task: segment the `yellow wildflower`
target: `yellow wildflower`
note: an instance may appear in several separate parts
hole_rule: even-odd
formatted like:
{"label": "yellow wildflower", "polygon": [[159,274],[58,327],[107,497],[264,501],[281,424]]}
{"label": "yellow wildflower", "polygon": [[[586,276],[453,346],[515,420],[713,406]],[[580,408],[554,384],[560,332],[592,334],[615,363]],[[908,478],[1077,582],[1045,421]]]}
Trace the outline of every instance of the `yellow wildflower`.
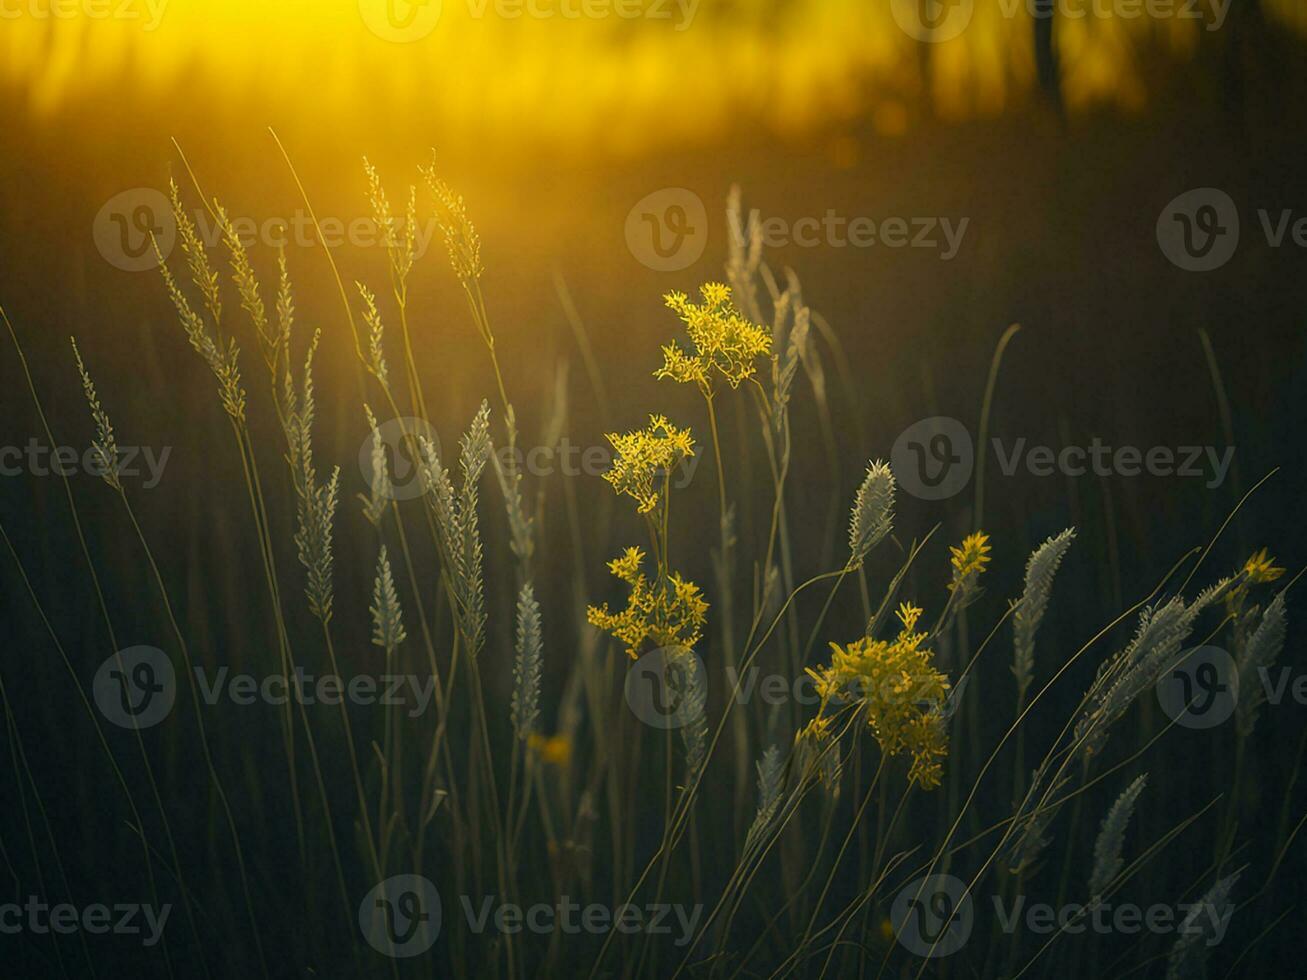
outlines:
{"label": "yellow wildflower", "polygon": [[990,560],[990,548],[988,536],[984,532],[978,531],[965,537],[960,547],[950,547],[951,563],[953,570],[953,579],[949,590],[955,589],[964,579],[981,574]]}
{"label": "yellow wildflower", "polygon": [[698,586],[674,572],[652,584],[641,569],[645,554],[639,547],[632,547],[608,564],[609,570],[618,578],[630,586],[631,592],[626,609],[612,613],[606,604],[587,608],[587,619],[593,625],[608,632],[625,645],[628,655],[633,659],[637,659],[648,641],[655,648],[692,648],[701,639],[708,606]]}
{"label": "yellow wildflower", "polygon": [[[833,643],[831,665],[807,672],[814,680],[823,705],[838,697],[856,705],[886,756],[907,754],[913,757],[909,776],[927,790],[939,785],[943,759],[947,754],[947,730],[940,710],[950,687],[947,677],[933,667],[933,652],[921,647],[927,634],[913,631],[922,610],[905,602],[897,611],[903,627],[898,636],[890,642],[863,637],[843,647]],[[804,730],[824,731],[819,718]]]}
{"label": "yellow wildflower", "polygon": [[561,766],[565,765],[570,761],[572,746],[570,738],[565,735],[545,736],[533,733],[528,739],[528,747],[537,754],[541,761],[548,765]]}
{"label": "yellow wildflower", "polygon": [[1242,568],[1248,577],[1248,581],[1254,583],[1268,583],[1281,577],[1285,573],[1285,568],[1274,565],[1274,558],[1268,554],[1268,550],[1264,546],[1249,558]]}
{"label": "yellow wildflower", "polygon": [[694,456],[694,443],[689,429],[678,429],[661,415],[651,415],[649,427],[623,434],[609,433],[607,438],[616,452],[612,468],[602,475],[614,488],[615,492],[628,494],[637,501],[639,513],[648,513],[658,505],[659,497],[656,481],[662,481],[682,459]]}
{"label": "yellow wildflower", "polygon": [[711,282],[700,286],[703,304],[692,303],[684,293],[674,292],[664,297],[666,305],[675,312],[686,326],[694,351],[688,354],[675,343],[663,346],[664,366],[654,373],[658,379],[668,378],[681,383],[695,382],[706,396],[711,396],[715,379],[720,374],[734,389],[755,374],[755,359],[771,355],[772,338],[768,331],[746,319],[732,303],[730,286]]}
{"label": "yellow wildflower", "polygon": [[1269,583],[1277,580],[1284,574],[1285,568],[1275,565],[1273,557],[1264,546],[1249,557],[1239,571],[1243,578],[1230,591],[1224,599],[1228,611],[1236,622],[1243,622],[1248,611],[1255,612],[1258,607],[1254,605],[1249,609],[1245,609],[1245,605],[1250,595],[1252,585]]}

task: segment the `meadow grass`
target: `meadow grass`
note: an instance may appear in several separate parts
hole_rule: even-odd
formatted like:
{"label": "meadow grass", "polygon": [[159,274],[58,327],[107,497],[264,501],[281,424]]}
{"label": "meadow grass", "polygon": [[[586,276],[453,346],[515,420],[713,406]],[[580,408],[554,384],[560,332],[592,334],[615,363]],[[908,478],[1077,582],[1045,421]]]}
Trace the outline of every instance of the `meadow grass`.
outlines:
{"label": "meadow grass", "polygon": [[[186,163],[191,187],[169,187],[182,255],[159,263],[185,342],[209,374],[235,457],[257,568],[216,570],[244,582],[246,635],[268,654],[258,668],[290,684],[298,670],[421,675],[432,683],[431,711],[411,715],[400,706],[272,707],[246,731],[211,719],[194,668],[226,659],[155,557],[168,545],[147,530],[117,473],[116,393],[96,387],[93,352],[72,348],[104,481],[129,525],[164,625],[154,634],[191,691],[161,732],[107,733],[87,693],[88,668],[123,649],[100,577],[120,556],[97,556],[82,531],[86,492],[62,487],[105,636],[91,655],[73,657],[6,533],[9,553],[96,741],[107,809],[123,814],[154,901],[174,901],[185,914],[143,968],[177,977],[255,971],[265,976],[1116,976],[1132,972],[1180,977],[1253,967],[1274,919],[1262,913],[1296,833],[1287,786],[1272,834],[1243,831],[1278,788],[1257,783],[1247,761],[1265,699],[1255,678],[1279,660],[1287,634],[1284,572],[1266,552],[1224,559],[1223,523],[1125,609],[1096,611],[1084,636],[1050,628],[1068,602],[1058,585],[1085,529],[1065,528],[1027,556],[1021,593],[1007,602],[986,590],[995,565],[1025,558],[982,528],[984,469],[961,527],[903,527],[896,476],[886,463],[841,452],[836,429],[867,369],[848,364],[832,326],[808,306],[796,273],[768,266],[756,221],[743,219],[738,190],[727,203],[730,250],[724,279],[668,292],[668,343],[630,358],[665,384],[666,400],[639,406],[611,400],[630,365],[599,365],[566,282],[557,291],[614,454],[603,504],[583,510],[573,478],[524,473],[519,448],[557,445],[570,426],[568,375],[559,369],[552,413],[519,419],[500,359],[531,357],[497,340],[473,210],[430,164],[395,213],[378,170],[364,162],[366,198],[387,239],[388,289],[347,280],[325,248],[345,325],[301,326],[287,255],[252,255]],[[434,212],[471,327],[485,348],[494,387],[466,424],[432,416],[411,296],[417,215]],[[1200,641],[1229,649],[1240,675],[1231,751],[1187,773],[1154,768],[1158,744],[1185,733],[1150,709],[1156,684]],[[373,887],[397,874],[427,877],[442,895],[442,928],[430,951],[404,959],[365,944],[358,906]],[[679,909],[683,931],[468,928],[463,911],[491,896],[499,903]],[[350,406],[372,473],[353,510],[347,457],[325,464],[317,404],[351,397],[314,386],[314,362],[322,344],[353,348],[363,399]],[[1231,941],[1214,949],[1197,913],[1177,935],[1104,935],[1078,928],[1096,907],[1124,893],[1132,900],[1234,909]],[[59,847],[2,682],[0,686],[31,855],[44,892],[70,891]],[[990,898],[1081,904],[1048,935],[1002,931]],[[653,662],[676,706],[677,726],[656,728],[632,705],[630,672]],[[956,909],[929,906],[932,875],[957,881],[975,913],[962,949],[939,957]],[[1151,802],[1188,778],[1206,802],[1144,826]],[[753,697],[753,670],[810,686],[814,699]],[[59,936],[48,947],[64,975],[97,971],[92,954]],[[829,475],[794,465],[797,425],[817,432]],[[195,196],[223,230],[221,255],[204,248],[185,206]],[[711,451],[711,496],[677,485],[677,468]],[[901,906],[931,908],[938,928],[913,946]],[[998,342],[979,418],[984,438],[1010,328]],[[339,582],[359,583],[366,617],[342,623]],[[795,537],[824,533],[822,566],[808,568]],[[416,467],[422,493],[395,493],[398,458]],[[42,822],[59,887],[52,885],[35,825]],[[338,568],[337,554],[363,554],[364,567]],[[35,381],[28,388],[52,444]],[[270,293],[256,268],[276,264]]]}

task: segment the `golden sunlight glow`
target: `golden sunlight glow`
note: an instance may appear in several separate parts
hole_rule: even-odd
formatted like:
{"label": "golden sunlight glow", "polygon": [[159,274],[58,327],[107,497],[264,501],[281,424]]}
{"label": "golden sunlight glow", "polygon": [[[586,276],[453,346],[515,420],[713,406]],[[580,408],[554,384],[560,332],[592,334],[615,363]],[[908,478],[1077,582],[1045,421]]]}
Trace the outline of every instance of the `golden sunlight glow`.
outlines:
{"label": "golden sunlight glow", "polygon": [[[279,110],[344,128],[384,110],[388,118],[437,129],[443,139],[462,138],[565,148],[583,143],[622,155],[653,146],[705,142],[740,120],[764,120],[776,133],[798,133],[864,116],[888,135],[903,131],[908,121],[902,107],[918,100],[923,57],[929,57],[933,111],[950,119],[997,113],[1029,93],[1035,74],[1027,0],[950,0],[939,9],[967,11],[967,26],[953,39],[924,45],[903,27],[904,12],[919,0],[798,0],[785,6],[700,0],[0,0],[0,82],[16,87],[39,118],[119,90],[129,101],[191,97],[198,111],[247,112],[260,123]],[[1073,110],[1106,104],[1132,110],[1145,102],[1141,47],[1179,59],[1188,58],[1208,23],[1191,20],[1090,15],[1057,21],[1065,100]],[[1306,17],[1296,0],[1273,0],[1269,14],[1302,30]],[[1110,8],[1112,0],[1059,0],[1071,10]],[[1214,1],[1199,5],[1209,20],[1224,4]]]}

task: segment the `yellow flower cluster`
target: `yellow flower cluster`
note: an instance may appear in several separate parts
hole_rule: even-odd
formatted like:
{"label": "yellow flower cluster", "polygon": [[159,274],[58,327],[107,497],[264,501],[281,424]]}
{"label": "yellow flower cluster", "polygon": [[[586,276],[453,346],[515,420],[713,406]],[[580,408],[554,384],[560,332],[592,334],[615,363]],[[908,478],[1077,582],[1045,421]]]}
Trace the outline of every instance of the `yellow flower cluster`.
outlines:
{"label": "yellow flower cluster", "polygon": [[951,561],[953,573],[949,588],[951,592],[961,587],[966,591],[984,571],[990,559],[990,548],[988,536],[983,532],[978,531],[965,537],[960,547],[950,547]]}
{"label": "yellow flower cluster", "polygon": [[617,454],[610,469],[602,475],[619,494],[624,493],[636,499],[639,513],[648,513],[658,505],[659,497],[656,481],[662,481],[681,460],[694,455],[694,443],[689,429],[677,429],[662,415],[653,415],[647,428],[622,434],[611,433],[606,436]]}
{"label": "yellow flower cluster", "polygon": [[756,358],[771,355],[772,338],[769,332],[746,319],[732,303],[730,286],[710,282],[701,286],[702,304],[691,303],[684,293],[674,292],[664,297],[666,305],[676,313],[686,326],[695,353],[687,353],[674,343],[663,346],[664,365],[654,373],[658,379],[668,378],[681,383],[695,382],[706,396],[711,396],[716,375],[721,375],[734,389],[754,375]]}
{"label": "yellow flower cluster", "polygon": [[832,663],[818,670],[808,669],[822,703],[818,718],[808,725],[812,737],[820,738],[829,733],[829,716],[823,714],[832,699],[850,702],[863,714],[884,755],[910,754],[912,759],[909,777],[926,789],[938,787],[948,750],[946,722],[940,711],[950,687],[947,677],[933,667],[933,652],[920,646],[928,634],[914,631],[923,610],[906,602],[896,611],[903,628],[895,639],[888,642],[864,637],[843,647],[832,643]]}
{"label": "yellow flower cluster", "polygon": [[630,586],[631,592],[626,609],[611,613],[607,605],[588,607],[587,618],[592,625],[609,632],[625,645],[629,656],[633,659],[639,658],[647,642],[654,648],[677,647],[692,648],[701,638],[708,607],[698,586],[674,572],[651,583],[642,570],[645,555],[641,548],[631,547],[607,565],[612,574]]}

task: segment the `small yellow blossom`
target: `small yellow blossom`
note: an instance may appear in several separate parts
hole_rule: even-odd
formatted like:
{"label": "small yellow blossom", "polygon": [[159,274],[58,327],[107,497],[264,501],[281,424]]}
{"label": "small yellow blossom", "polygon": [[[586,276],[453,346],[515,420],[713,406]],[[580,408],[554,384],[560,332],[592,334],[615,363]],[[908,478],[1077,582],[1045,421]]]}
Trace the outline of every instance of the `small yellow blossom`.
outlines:
{"label": "small yellow blossom", "polygon": [[675,312],[685,324],[694,352],[689,354],[675,343],[663,346],[664,365],[654,373],[658,379],[668,378],[681,383],[695,382],[706,396],[711,396],[715,379],[718,374],[734,388],[754,375],[756,358],[771,355],[772,338],[768,331],[746,319],[731,301],[731,289],[724,284],[711,282],[701,286],[702,305],[691,302],[684,293],[674,292],[664,297],[666,305]]}
{"label": "small yellow blossom", "polygon": [[840,698],[857,706],[886,756],[907,754],[913,757],[909,776],[927,790],[939,786],[943,759],[948,753],[946,724],[940,710],[950,689],[947,677],[933,667],[933,651],[920,647],[927,635],[913,630],[923,610],[907,602],[897,612],[904,629],[890,642],[863,637],[843,647],[833,643],[831,665],[806,672],[813,678],[823,709],[804,731],[817,738],[828,731],[825,709],[829,701]]}
{"label": "small yellow blossom", "polygon": [[1243,567],[1243,571],[1248,577],[1248,581],[1254,583],[1268,583],[1278,579],[1284,574],[1285,568],[1274,565],[1274,558],[1268,554],[1268,550],[1264,547],[1248,558]]}
{"label": "small yellow blossom", "polygon": [[1275,565],[1273,557],[1264,546],[1249,557],[1239,571],[1243,578],[1230,591],[1224,599],[1228,612],[1237,623],[1243,622],[1248,613],[1257,609],[1256,605],[1249,608],[1245,608],[1251,592],[1251,586],[1276,581],[1284,574],[1285,568]]}
{"label": "small yellow blossom", "polygon": [[538,755],[541,761],[548,765],[559,766],[564,766],[570,761],[572,746],[570,738],[565,735],[559,735],[545,736],[537,734],[533,734],[529,737],[528,744],[529,749]]}
{"label": "small yellow blossom", "polygon": [[951,563],[953,570],[953,580],[949,589],[955,588],[960,581],[966,578],[983,573],[990,559],[990,548],[988,536],[984,532],[978,531],[965,537],[960,547],[950,547]]}
{"label": "small yellow blossom", "polygon": [[677,464],[686,458],[694,456],[694,443],[689,429],[678,429],[661,415],[651,415],[649,427],[623,434],[611,433],[606,436],[616,452],[612,468],[602,475],[614,488],[615,492],[628,494],[636,500],[639,513],[648,513],[656,507],[660,498],[657,484],[663,480]]}
{"label": "small yellow blossom", "polygon": [[610,572],[632,588],[625,610],[611,612],[606,604],[587,608],[587,619],[593,625],[608,632],[625,645],[628,655],[637,660],[647,642],[655,648],[693,648],[701,638],[708,607],[698,586],[674,572],[652,584],[641,569],[645,554],[639,547],[632,547],[609,563]]}

